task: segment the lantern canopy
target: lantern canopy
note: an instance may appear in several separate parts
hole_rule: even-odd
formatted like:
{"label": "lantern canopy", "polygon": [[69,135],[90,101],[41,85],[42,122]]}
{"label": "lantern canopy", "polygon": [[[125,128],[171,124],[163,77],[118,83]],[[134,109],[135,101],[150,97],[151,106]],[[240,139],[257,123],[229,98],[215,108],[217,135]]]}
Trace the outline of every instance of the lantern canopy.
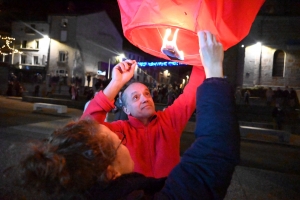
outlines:
{"label": "lantern canopy", "polygon": [[[202,65],[199,54],[199,47],[197,33],[200,30],[208,30],[213,33],[222,44],[225,50],[226,50],[239,42],[249,33],[251,26],[260,8],[265,0],[254,0],[250,1],[246,0],[118,0],[118,4],[120,9],[122,26],[124,35],[131,43],[145,52],[157,57],[163,58],[167,60],[175,60],[179,62],[191,65]],[[164,39],[169,41],[163,41]]]}

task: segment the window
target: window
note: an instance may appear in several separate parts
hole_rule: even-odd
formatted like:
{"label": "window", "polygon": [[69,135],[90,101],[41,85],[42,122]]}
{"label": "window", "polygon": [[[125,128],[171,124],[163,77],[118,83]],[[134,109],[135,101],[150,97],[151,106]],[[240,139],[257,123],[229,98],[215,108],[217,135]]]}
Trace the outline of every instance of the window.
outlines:
{"label": "window", "polygon": [[37,39],[35,42],[35,48],[38,49],[39,47],[39,41]]}
{"label": "window", "polygon": [[33,57],[34,61],[33,63],[36,65],[40,64],[38,62],[38,56],[35,56]]}
{"label": "window", "polygon": [[21,64],[25,64],[26,62],[26,55],[21,55]]}
{"label": "window", "polygon": [[65,30],[61,30],[60,41],[62,42],[66,42],[67,40],[67,31]]}
{"label": "window", "polygon": [[284,65],[284,61],[285,55],[284,51],[280,50],[276,50],[274,54],[273,64],[273,68],[272,75],[274,77],[283,77]]}
{"label": "window", "polygon": [[59,62],[66,62],[67,57],[66,52],[62,51],[60,51],[59,54]]}
{"label": "window", "polygon": [[63,28],[67,28],[68,24],[68,19],[62,19],[61,22],[61,27]]}
{"label": "window", "polygon": [[27,48],[27,42],[28,41],[24,40],[23,39],[21,48]]}

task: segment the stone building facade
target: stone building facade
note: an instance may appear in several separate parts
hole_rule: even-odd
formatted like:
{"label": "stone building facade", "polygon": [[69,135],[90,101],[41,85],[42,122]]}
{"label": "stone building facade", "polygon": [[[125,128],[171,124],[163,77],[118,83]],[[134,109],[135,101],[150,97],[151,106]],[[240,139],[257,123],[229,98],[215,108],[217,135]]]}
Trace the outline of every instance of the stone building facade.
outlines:
{"label": "stone building facade", "polygon": [[[244,60],[242,68],[239,75],[243,79],[237,84],[244,86],[266,86],[279,87],[288,86],[296,88],[300,88],[300,17],[294,16],[258,16],[255,21],[248,36],[239,44],[239,59]],[[244,44],[244,48],[240,46]]]}

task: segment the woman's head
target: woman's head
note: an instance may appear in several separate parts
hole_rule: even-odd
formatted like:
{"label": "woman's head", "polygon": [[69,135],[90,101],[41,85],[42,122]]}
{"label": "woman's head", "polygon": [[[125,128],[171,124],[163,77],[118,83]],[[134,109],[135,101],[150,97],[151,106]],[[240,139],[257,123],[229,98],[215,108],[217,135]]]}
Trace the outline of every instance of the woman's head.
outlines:
{"label": "woman's head", "polygon": [[106,127],[92,120],[82,120],[75,122],[71,122],[64,127],[55,131],[52,135],[49,141],[44,144],[32,148],[32,153],[23,160],[20,165],[21,173],[21,180],[23,180],[23,185],[38,188],[51,193],[55,192],[68,191],[74,192],[83,191],[89,188],[97,182],[105,182],[114,179],[119,176],[133,171],[133,162],[126,147],[120,143],[121,141],[116,134]]}

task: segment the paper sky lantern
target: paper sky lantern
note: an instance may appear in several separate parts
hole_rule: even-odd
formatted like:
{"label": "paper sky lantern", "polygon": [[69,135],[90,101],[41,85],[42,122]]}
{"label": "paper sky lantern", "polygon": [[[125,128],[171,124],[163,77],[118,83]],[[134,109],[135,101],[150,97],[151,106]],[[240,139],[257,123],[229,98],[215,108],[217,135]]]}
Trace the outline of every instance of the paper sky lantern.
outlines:
{"label": "paper sky lantern", "polygon": [[118,0],[119,5],[124,36],[133,44],[145,52],[158,57],[191,65],[201,65],[199,53],[199,47],[197,33],[200,30],[208,30],[216,35],[217,39],[222,43],[225,50],[241,41],[247,35],[256,16],[260,8],[264,2],[264,0],[169,0]]}

